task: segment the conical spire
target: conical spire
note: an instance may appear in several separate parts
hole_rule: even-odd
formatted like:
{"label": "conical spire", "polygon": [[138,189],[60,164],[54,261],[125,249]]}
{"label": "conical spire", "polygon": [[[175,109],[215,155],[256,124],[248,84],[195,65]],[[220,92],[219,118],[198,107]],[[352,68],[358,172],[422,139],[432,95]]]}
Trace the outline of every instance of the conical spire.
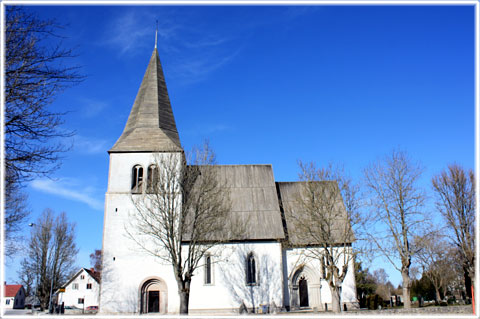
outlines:
{"label": "conical spire", "polygon": [[157,49],[155,48],[150,59],[149,63],[123,133],[109,152],[158,152],[181,151],[182,149],[173,114],[168,94],[164,76]]}

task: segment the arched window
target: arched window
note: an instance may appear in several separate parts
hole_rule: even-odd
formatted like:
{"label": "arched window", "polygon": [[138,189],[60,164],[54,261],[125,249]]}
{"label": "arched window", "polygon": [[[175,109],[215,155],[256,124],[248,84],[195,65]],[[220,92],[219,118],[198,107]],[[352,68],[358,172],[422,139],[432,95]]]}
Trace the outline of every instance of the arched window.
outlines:
{"label": "arched window", "polygon": [[139,165],[135,165],[132,170],[132,185],[131,189],[132,193],[142,193],[143,179],[143,167]]}
{"label": "arched window", "polygon": [[212,284],[212,259],[211,255],[206,255],[205,258],[205,279],[204,283],[208,285]]}
{"label": "arched window", "polygon": [[248,285],[254,285],[257,283],[256,278],[256,265],[255,258],[252,252],[247,257],[247,265],[246,269],[247,271],[246,276],[247,276],[246,280]]}
{"label": "arched window", "polygon": [[154,193],[157,191],[157,187],[159,178],[158,172],[158,168],[157,166],[152,164],[148,167],[147,178],[147,193]]}

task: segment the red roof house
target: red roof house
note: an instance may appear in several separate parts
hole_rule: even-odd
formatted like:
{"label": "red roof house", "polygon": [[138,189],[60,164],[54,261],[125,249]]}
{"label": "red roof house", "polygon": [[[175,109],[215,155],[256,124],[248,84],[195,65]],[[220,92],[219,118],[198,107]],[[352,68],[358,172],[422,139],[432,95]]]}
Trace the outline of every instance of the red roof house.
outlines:
{"label": "red roof house", "polygon": [[25,291],[22,285],[7,285],[5,282],[4,288],[4,292],[5,292],[4,296],[3,305],[6,308],[23,309],[25,306]]}
{"label": "red roof house", "polygon": [[5,297],[15,297],[18,292],[22,286],[23,285],[5,285]]}

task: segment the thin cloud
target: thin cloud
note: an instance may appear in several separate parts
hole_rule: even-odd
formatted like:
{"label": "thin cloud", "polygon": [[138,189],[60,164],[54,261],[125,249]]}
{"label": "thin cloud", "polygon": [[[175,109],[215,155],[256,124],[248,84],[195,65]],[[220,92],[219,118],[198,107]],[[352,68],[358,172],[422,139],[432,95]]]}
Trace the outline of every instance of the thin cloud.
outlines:
{"label": "thin cloud", "polygon": [[95,198],[92,194],[98,193],[91,187],[79,187],[78,183],[75,182],[71,179],[61,179],[57,180],[43,179],[36,179],[38,180],[33,180],[30,184],[31,187],[41,192],[59,196],[63,198],[79,202],[86,204],[91,208],[95,210],[102,211],[103,209],[103,202]]}
{"label": "thin cloud", "polygon": [[152,32],[154,30],[152,23],[148,24],[145,22],[150,21],[155,21],[154,17],[143,11],[136,10],[134,11],[125,11],[120,15],[115,18],[112,21],[105,34],[106,39],[104,42],[116,48],[120,54],[133,53],[140,48],[142,48],[141,44],[145,44],[146,37],[149,36],[152,38],[152,45],[154,38]]}
{"label": "thin cloud", "polygon": [[79,135],[74,136],[74,145],[73,149],[79,153],[88,154],[99,154],[106,153],[109,147],[112,146],[110,142],[104,139],[90,138]]}
{"label": "thin cloud", "polygon": [[143,50],[148,46],[153,47],[155,39],[155,22],[158,21],[158,43],[168,50],[174,50],[168,42],[174,42],[178,40],[178,34],[183,27],[172,18],[170,18],[170,14],[168,10],[154,11],[143,9],[133,10],[124,11],[119,15],[115,16],[106,29],[103,43],[113,47],[122,55],[126,54],[133,55]]}
{"label": "thin cloud", "polygon": [[87,118],[91,118],[98,115],[99,114],[104,110],[108,108],[109,104],[103,101],[96,100],[88,98],[81,98],[79,102],[81,105],[82,113],[81,113],[83,117]]}
{"label": "thin cloud", "polygon": [[209,36],[209,37],[204,39],[200,39],[197,41],[185,41],[184,44],[185,47],[193,49],[197,49],[201,48],[202,49],[206,47],[213,47],[225,44],[226,43],[231,40],[229,37],[218,37]]}
{"label": "thin cloud", "polygon": [[206,79],[209,74],[229,63],[238,53],[238,44],[232,45],[232,36],[213,32],[205,26],[194,22],[202,17],[190,14],[173,14],[175,10],[169,10],[163,7],[162,10],[152,10],[138,9],[125,11],[114,17],[106,29],[103,43],[115,48],[121,55],[133,55],[146,49],[149,44],[153,48],[154,41],[155,21],[158,20],[158,48],[165,66],[180,85],[195,83]]}
{"label": "thin cloud", "polygon": [[235,58],[239,51],[237,51],[227,56],[219,57],[215,58],[203,56],[200,56],[194,59],[179,61],[172,66],[172,77],[179,79],[182,84],[189,84],[201,81],[207,78],[209,74],[213,72],[227,64]]}

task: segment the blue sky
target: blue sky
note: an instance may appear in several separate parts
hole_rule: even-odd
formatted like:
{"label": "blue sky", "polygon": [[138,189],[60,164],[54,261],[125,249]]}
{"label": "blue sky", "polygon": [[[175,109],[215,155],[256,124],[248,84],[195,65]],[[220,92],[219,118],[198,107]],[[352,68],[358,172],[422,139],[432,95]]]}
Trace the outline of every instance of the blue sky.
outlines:
{"label": "blue sky", "polygon": [[[82,65],[82,72],[87,76],[86,81],[60,94],[51,108],[70,112],[65,118],[65,128],[76,130],[73,149],[66,154],[62,167],[49,179],[34,180],[27,188],[32,222],[47,206],[57,212],[66,211],[70,220],[77,224],[78,266],[89,267],[89,254],[101,247],[102,241],[104,195],[107,187],[108,152],[122,132],[154,46],[155,20],[159,21],[159,52],[182,145],[186,150],[208,138],[215,150],[220,164],[272,164],[276,181],[297,181],[297,160],[314,161],[321,166],[331,162],[341,164],[359,182],[366,165],[397,148],[405,150],[426,169],[420,184],[430,192],[430,179],[451,163],[456,162],[467,168],[474,168],[474,6],[311,6],[29,6],[29,10],[44,18],[55,18],[64,25],[65,45],[76,48],[78,56],[72,63]],[[7,282],[17,281],[18,259],[6,267]],[[374,264],[371,268],[385,267],[394,285],[401,283],[400,274],[382,264]],[[433,205],[426,208],[435,214]]]}

